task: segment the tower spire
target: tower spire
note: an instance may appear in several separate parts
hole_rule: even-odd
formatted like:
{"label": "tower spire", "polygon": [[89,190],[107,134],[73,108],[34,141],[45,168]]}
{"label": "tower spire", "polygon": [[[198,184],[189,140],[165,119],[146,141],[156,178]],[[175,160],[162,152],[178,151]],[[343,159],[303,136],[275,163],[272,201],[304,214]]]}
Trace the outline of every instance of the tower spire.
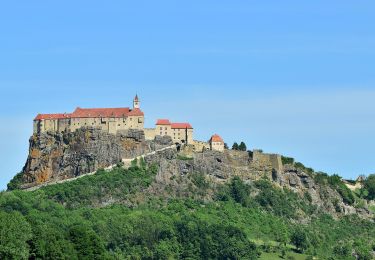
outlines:
{"label": "tower spire", "polygon": [[140,106],[140,102],[137,93],[133,101],[133,109],[134,109],[138,108],[139,110]]}

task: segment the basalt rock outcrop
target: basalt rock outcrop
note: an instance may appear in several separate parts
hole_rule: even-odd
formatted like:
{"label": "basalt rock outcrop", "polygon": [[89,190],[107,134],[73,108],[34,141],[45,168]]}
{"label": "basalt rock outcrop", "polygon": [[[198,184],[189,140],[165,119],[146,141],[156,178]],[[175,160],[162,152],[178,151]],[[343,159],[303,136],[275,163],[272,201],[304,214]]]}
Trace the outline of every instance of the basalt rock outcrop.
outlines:
{"label": "basalt rock outcrop", "polygon": [[[156,163],[159,167],[159,173],[157,174],[155,183],[150,187],[150,192],[156,195],[164,193],[166,186],[175,196],[187,194],[187,189],[194,185],[189,177],[195,174],[202,174],[212,187],[225,183],[235,176],[239,177],[247,183],[251,184],[255,181],[265,178],[271,181],[276,186],[294,191],[304,198],[308,197],[309,202],[316,206],[317,212],[330,214],[335,217],[353,214],[357,214],[365,218],[372,218],[372,214],[365,208],[356,207],[345,204],[341,195],[334,189],[328,185],[323,185],[316,183],[313,174],[305,172],[291,165],[286,165],[281,169],[275,170],[270,163],[261,164],[253,160],[252,155],[246,152],[227,150],[224,153],[212,151],[207,151],[195,153],[191,153],[189,157],[181,156],[181,153],[171,150],[166,150],[160,153],[144,158],[148,164],[152,164]],[[202,194],[201,199],[207,200],[211,200],[215,190],[206,190],[207,194]]]}
{"label": "basalt rock outcrop", "polygon": [[322,185],[315,182],[314,175],[292,165],[279,165],[273,155],[228,150],[224,152],[210,151],[202,151],[196,152],[191,146],[163,149],[172,145],[172,138],[158,136],[152,141],[146,141],[144,132],[140,130],[127,130],[119,132],[115,135],[104,132],[97,128],[87,127],[74,132],[58,133],[44,133],[33,135],[30,139],[30,149],[28,158],[22,173],[22,188],[27,188],[51,182],[69,179],[119,163],[124,159],[128,159],[147,154],[144,159],[148,165],[155,164],[160,168],[154,182],[147,192],[157,196],[163,195],[182,196],[189,194],[193,185],[190,177],[195,174],[201,174],[209,182],[212,189],[208,189],[205,194],[199,194],[200,198],[206,200],[212,200],[217,186],[226,183],[236,175],[249,184],[266,177],[277,186],[291,190],[306,198],[321,212],[328,213],[336,217],[351,214],[356,214],[370,218],[371,214],[366,208],[347,205],[338,191],[328,185]]}
{"label": "basalt rock outcrop", "polygon": [[156,141],[145,141],[144,131],[140,130],[127,130],[119,132],[115,135],[105,132],[93,127],[86,127],[73,132],[59,133],[51,132],[35,134],[30,138],[29,155],[22,174],[23,182],[22,188],[26,188],[53,181],[68,179],[119,163],[122,159],[131,158],[144,154],[164,146],[171,144],[171,139],[159,137]]}

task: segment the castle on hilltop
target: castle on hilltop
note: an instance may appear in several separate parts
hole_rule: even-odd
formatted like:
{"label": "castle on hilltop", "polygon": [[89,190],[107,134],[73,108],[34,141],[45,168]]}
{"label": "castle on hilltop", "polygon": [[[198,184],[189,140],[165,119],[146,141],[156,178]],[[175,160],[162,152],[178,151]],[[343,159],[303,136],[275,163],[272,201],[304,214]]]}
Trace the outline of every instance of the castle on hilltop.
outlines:
{"label": "castle on hilltop", "polygon": [[133,108],[83,108],[77,107],[74,112],[70,113],[46,114],[38,114],[34,120],[33,129],[33,133],[56,132],[73,132],[82,127],[97,127],[109,133],[114,134],[121,130],[136,129],[144,131],[146,140],[152,140],[157,136],[170,136],[174,143],[193,145],[199,150],[208,149],[220,151],[224,151],[224,142],[220,136],[216,135],[212,136],[208,142],[199,142],[193,140],[194,129],[190,123],[179,123],[171,122],[167,119],[158,119],[154,128],[144,128],[145,117],[140,107],[140,101],[137,94],[133,100]]}
{"label": "castle on hilltop", "polygon": [[138,96],[136,96],[133,101],[133,109],[127,108],[92,108],[86,109],[78,107],[76,109],[73,113],[55,114],[38,114],[34,120],[34,128],[33,126],[34,133],[41,133],[49,131],[54,132],[65,132],[69,131],[73,132],[79,128],[87,126],[98,127],[109,133],[116,134],[118,130],[137,129],[144,129],[144,114],[140,108],[140,102]]}

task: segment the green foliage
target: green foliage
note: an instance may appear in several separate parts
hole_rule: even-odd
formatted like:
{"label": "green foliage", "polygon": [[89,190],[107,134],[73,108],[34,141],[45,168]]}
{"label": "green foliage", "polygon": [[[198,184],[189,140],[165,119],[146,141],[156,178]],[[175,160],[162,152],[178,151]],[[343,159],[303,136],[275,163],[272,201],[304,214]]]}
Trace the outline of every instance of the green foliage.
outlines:
{"label": "green foliage", "polygon": [[294,165],[297,168],[302,170],[311,175],[312,174],[314,173],[314,169],[307,167],[303,164],[299,162],[295,162]]}
{"label": "green foliage", "polygon": [[187,161],[193,160],[193,158],[191,157],[184,156],[180,154],[178,154],[177,157],[178,160]]}
{"label": "green foliage", "polygon": [[310,247],[310,243],[308,240],[307,234],[303,228],[298,227],[298,228],[295,229],[291,236],[291,243],[296,246],[296,247],[300,252],[304,252],[305,251]]}
{"label": "green foliage", "polygon": [[355,203],[355,198],[352,191],[342,182],[341,177],[336,174],[329,176],[329,175],[325,173],[319,172],[314,175],[314,178],[317,183],[321,185],[327,185],[331,186],[331,188],[335,189],[342,197],[344,202],[347,204],[352,205]]}
{"label": "green foliage", "polygon": [[233,147],[232,145],[232,150],[239,150],[239,146],[237,142],[234,142]]}
{"label": "green foliage", "polygon": [[16,174],[10,182],[8,183],[7,188],[9,190],[14,190],[22,188],[21,187],[22,182],[23,184],[23,173],[21,172],[17,174]]}
{"label": "green foliage", "polygon": [[282,160],[282,164],[284,165],[289,164],[293,165],[295,161],[295,160],[294,158],[282,156],[281,158]]}
{"label": "green foliage", "polygon": [[38,191],[44,194],[47,198],[52,199],[70,208],[74,208],[80,206],[93,206],[109,199],[117,198],[119,200],[137,192],[138,191],[149,186],[152,182],[157,171],[154,165],[147,169],[136,167],[130,167],[127,171],[123,168],[114,168],[111,172],[99,171],[94,175],[81,178],[73,182],[68,182],[58,185],[47,186]]}
{"label": "green foliage", "polygon": [[74,247],[80,259],[102,259],[106,254],[104,244],[100,237],[94,232],[90,226],[85,226],[80,223],[70,226],[68,234],[69,239],[74,245]]}
{"label": "green foliage", "polygon": [[246,207],[253,206],[255,202],[250,198],[251,186],[245,183],[237,176],[232,179],[230,183],[220,188],[219,191],[216,196],[217,199],[223,201],[227,201],[232,200]]}
{"label": "green foliage", "polygon": [[243,142],[241,142],[238,148],[240,151],[247,151],[247,147],[245,143]]}
{"label": "green foliage", "polygon": [[247,151],[247,147],[245,143],[243,142],[239,143],[241,144],[239,146],[237,142],[235,142],[232,147],[232,150],[245,151]]}
{"label": "green foliage", "polygon": [[137,167],[138,165],[138,160],[136,157],[135,159],[131,161],[131,167]]}
{"label": "green foliage", "polygon": [[255,185],[260,191],[255,199],[259,204],[261,206],[267,210],[279,216],[283,216],[289,218],[297,218],[299,210],[307,214],[311,214],[316,208],[310,204],[300,197],[295,193],[291,191],[286,189],[282,190],[283,189],[276,188],[267,180],[260,180],[256,182],[255,181]]}
{"label": "green foliage", "polygon": [[367,192],[367,194],[366,198],[370,200],[374,200],[375,198],[375,174],[371,174],[365,179],[364,184],[364,188]]}
{"label": "green foliage", "polygon": [[24,217],[18,212],[8,212],[10,213],[0,211],[0,259],[29,259],[29,247],[27,243],[32,236],[30,225],[26,221]]}
{"label": "green foliage", "polygon": [[343,243],[341,242],[336,245],[335,245],[333,249],[333,253],[337,258],[342,259],[353,259],[352,256],[352,246],[348,243]]}
{"label": "green foliage", "polygon": [[197,173],[195,173],[191,174],[191,177],[192,181],[195,185],[197,187],[200,189],[205,190],[209,188],[209,183],[206,179],[204,174],[195,172]]}
{"label": "green foliage", "polygon": [[[154,164],[146,168],[134,166],[127,170],[118,167],[109,172],[99,171],[94,175],[81,178],[72,182],[49,186],[33,192],[16,191],[0,193],[0,259],[257,259],[262,249],[271,252],[262,255],[262,259],[278,259],[278,255],[290,256],[304,260],[306,256],[290,252],[293,243],[297,249],[322,259],[346,259],[348,251],[353,250],[362,259],[368,259],[375,241],[375,228],[372,222],[352,216],[345,217],[337,221],[327,215],[317,215],[306,196],[300,196],[292,192],[275,187],[266,179],[251,183],[246,183],[238,177],[221,186],[214,202],[203,202],[192,199],[184,199],[173,197],[158,197],[147,191],[158,170]],[[194,173],[189,177],[198,189],[210,191],[210,184],[202,174]],[[303,225],[297,223],[302,214],[311,216],[310,222]],[[335,179],[326,180],[327,185],[339,185]],[[133,199],[137,201],[141,196],[145,201],[130,204]],[[116,200],[117,204],[107,203]]]}

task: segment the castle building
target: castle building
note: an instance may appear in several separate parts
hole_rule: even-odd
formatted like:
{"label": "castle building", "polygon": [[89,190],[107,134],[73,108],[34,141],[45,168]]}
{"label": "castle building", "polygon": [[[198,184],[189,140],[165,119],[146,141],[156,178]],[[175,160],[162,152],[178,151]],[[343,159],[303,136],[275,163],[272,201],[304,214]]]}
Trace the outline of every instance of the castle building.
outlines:
{"label": "castle building", "polygon": [[223,140],[219,135],[215,134],[210,138],[209,142],[210,149],[213,150],[223,152],[225,148],[224,149],[225,145]]}
{"label": "castle building", "polygon": [[45,114],[38,114],[34,120],[33,129],[33,133],[54,132],[73,132],[82,127],[98,127],[109,133],[114,134],[121,130],[136,129],[144,131],[146,140],[152,140],[157,136],[170,136],[174,143],[193,145],[202,150],[210,148],[211,150],[224,151],[224,143],[220,136],[216,135],[212,136],[208,143],[195,141],[193,140],[194,129],[190,123],[174,123],[167,119],[160,119],[156,121],[155,128],[144,128],[144,114],[140,108],[140,101],[137,94],[133,100],[133,109],[127,107],[123,108],[82,108],[78,107],[71,113]]}
{"label": "castle building", "polygon": [[68,113],[60,114],[38,114],[34,120],[33,129],[33,133],[40,133],[50,131],[55,132],[72,131],[72,132],[82,127],[87,126],[99,127],[104,131],[111,133],[116,134],[118,130],[137,129],[144,129],[144,114],[140,108],[140,102],[138,96],[136,96],[133,101],[133,109],[127,108],[90,108],[88,109],[77,107],[73,113],[67,114]]}
{"label": "castle building", "polygon": [[160,119],[156,121],[155,135],[166,136],[171,136],[174,143],[178,143],[191,144],[193,143],[193,128],[190,123],[172,123],[167,119]]}

